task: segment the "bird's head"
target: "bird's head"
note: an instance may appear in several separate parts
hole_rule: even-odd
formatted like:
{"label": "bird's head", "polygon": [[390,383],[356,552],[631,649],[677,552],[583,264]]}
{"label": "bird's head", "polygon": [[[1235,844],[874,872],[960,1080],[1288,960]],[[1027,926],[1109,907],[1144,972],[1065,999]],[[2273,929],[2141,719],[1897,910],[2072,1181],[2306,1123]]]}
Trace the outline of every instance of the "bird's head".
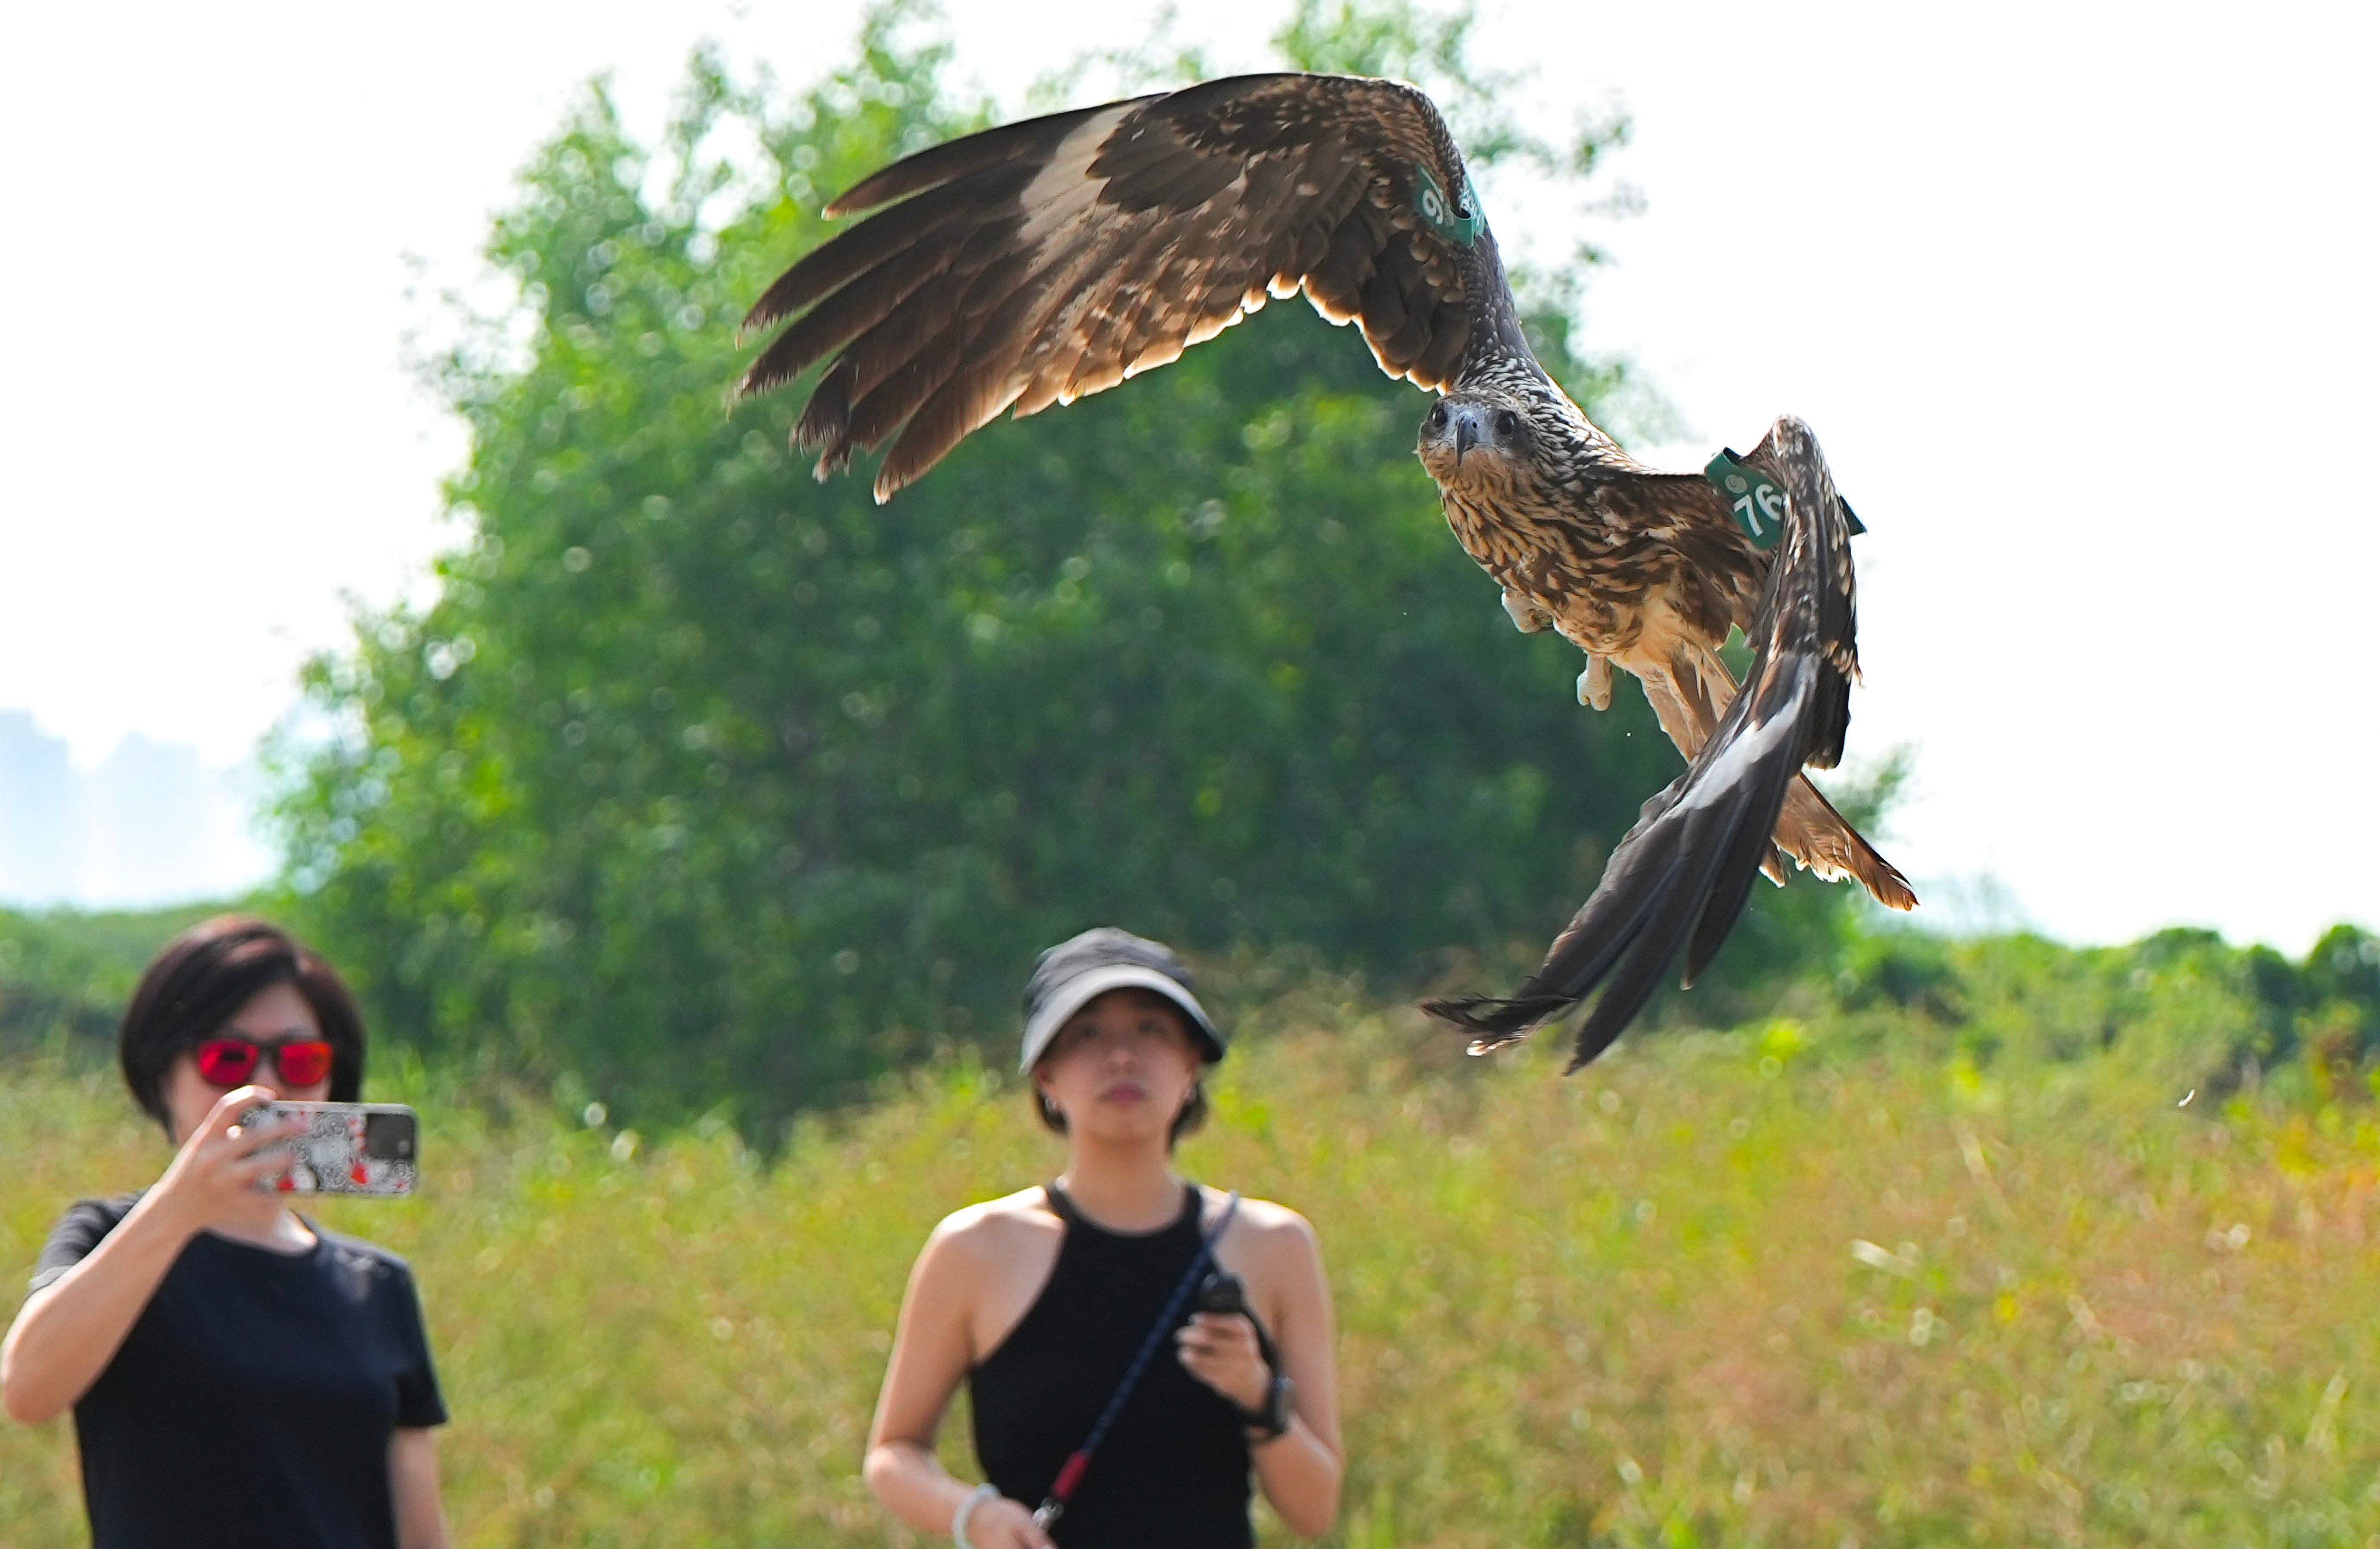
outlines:
{"label": "bird's head", "polygon": [[1445,492],[1460,491],[1480,496],[1511,495],[1534,489],[1544,482],[1548,459],[1548,427],[1537,422],[1539,406],[1522,395],[1490,387],[1459,389],[1442,396],[1427,415],[1418,433],[1416,452],[1427,471]]}

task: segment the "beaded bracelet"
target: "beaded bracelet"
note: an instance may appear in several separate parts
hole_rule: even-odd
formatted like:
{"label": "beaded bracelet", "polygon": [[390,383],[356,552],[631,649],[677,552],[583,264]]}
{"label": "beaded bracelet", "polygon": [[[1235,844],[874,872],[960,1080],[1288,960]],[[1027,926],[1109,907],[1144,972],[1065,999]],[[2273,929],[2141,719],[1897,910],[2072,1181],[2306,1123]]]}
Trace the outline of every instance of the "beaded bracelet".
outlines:
{"label": "beaded bracelet", "polygon": [[967,1523],[978,1507],[987,1501],[997,1498],[1000,1493],[995,1485],[986,1482],[977,1486],[956,1507],[951,1524],[951,1537],[957,1549],[976,1549],[967,1534]]}

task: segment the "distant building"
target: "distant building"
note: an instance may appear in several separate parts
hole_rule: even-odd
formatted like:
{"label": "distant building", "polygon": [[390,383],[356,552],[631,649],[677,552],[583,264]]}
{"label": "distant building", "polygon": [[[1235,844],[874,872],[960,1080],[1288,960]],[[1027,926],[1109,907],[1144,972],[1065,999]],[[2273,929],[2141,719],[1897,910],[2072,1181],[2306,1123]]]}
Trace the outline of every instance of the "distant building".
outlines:
{"label": "distant building", "polygon": [[0,711],[0,904],[27,909],[67,905],[87,908],[142,907],[236,895],[255,885],[272,872],[273,859],[252,833],[253,782],[237,772],[210,768],[188,745],[158,743],[137,734],[127,738],[93,770],[75,769],[65,740],[44,734],[27,712]]}
{"label": "distant building", "polygon": [[42,733],[28,712],[0,711],[0,902],[64,901],[73,896],[79,884],[82,821],[79,787],[65,741]]}

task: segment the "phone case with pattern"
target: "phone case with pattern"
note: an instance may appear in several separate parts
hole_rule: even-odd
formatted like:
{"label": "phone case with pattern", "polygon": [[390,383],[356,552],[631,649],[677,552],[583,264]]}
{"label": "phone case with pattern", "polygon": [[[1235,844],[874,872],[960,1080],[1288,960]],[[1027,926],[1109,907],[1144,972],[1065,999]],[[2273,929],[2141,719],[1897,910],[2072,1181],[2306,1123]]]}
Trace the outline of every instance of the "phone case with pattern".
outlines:
{"label": "phone case with pattern", "polygon": [[303,1116],[309,1125],[304,1132],[264,1149],[294,1151],[297,1157],[287,1171],[260,1185],[268,1190],[294,1194],[405,1197],[414,1192],[418,1180],[418,1120],[413,1109],[398,1104],[277,1102],[261,1106],[243,1117],[243,1124],[271,1116]]}

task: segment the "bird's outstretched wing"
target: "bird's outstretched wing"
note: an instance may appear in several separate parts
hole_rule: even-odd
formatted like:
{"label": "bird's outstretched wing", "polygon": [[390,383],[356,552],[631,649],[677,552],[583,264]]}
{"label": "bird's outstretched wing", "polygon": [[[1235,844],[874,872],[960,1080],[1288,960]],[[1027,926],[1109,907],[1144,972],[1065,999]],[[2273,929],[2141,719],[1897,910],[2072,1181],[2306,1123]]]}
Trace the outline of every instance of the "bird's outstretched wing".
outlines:
{"label": "bird's outstretched wing", "polygon": [[1847,728],[1849,690],[1857,675],[1849,518],[1807,425],[1790,418],[1779,421],[1755,458],[1767,463],[1788,494],[1787,522],[1754,628],[1755,657],[1745,684],[1686,772],[1646,803],[1637,823],[1615,850],[1594,894],[1558,937],[1540,969],[1510,998],[1470,997],[1427,1002],[1425,1010],[1475,1031],[1475,1054],[1518,1039],[1571,1010],[1602,983],[1603,994],[1578,1031],[1570,1070],[1590,1062],[1614,1041],[1644,1005],[1682,948],[1687,984],[1707,966],[1738,919],[1792,781],[1805,765],[1830,767],[1838,762]]}
{"label": "bird's outstretched wing", "polygon": [[828,215],[878,210],[804,257],[774,282],[744,321],[747,333],[791,320],[747,369],[738,396],[767,392],[832,357],[793,434],[796,445],[820,451],[819,476],[847,466],[854,451],[892,442],[874,484],[880,502],[921,475],[970,433],[1007,409],[1019,417],[1101,390],[1172,359],[1277,297],[1300,289],[1333,322],[1356,321],[1383,370],[1436,389],[1454,382],[1475,336],[1525,353],[1508,287],[1459,153],[1430,100],[1411,85],[1361,78],[1272,74],[1242,77],[1009,125],[928,149],[876,173],[827,206]]}

